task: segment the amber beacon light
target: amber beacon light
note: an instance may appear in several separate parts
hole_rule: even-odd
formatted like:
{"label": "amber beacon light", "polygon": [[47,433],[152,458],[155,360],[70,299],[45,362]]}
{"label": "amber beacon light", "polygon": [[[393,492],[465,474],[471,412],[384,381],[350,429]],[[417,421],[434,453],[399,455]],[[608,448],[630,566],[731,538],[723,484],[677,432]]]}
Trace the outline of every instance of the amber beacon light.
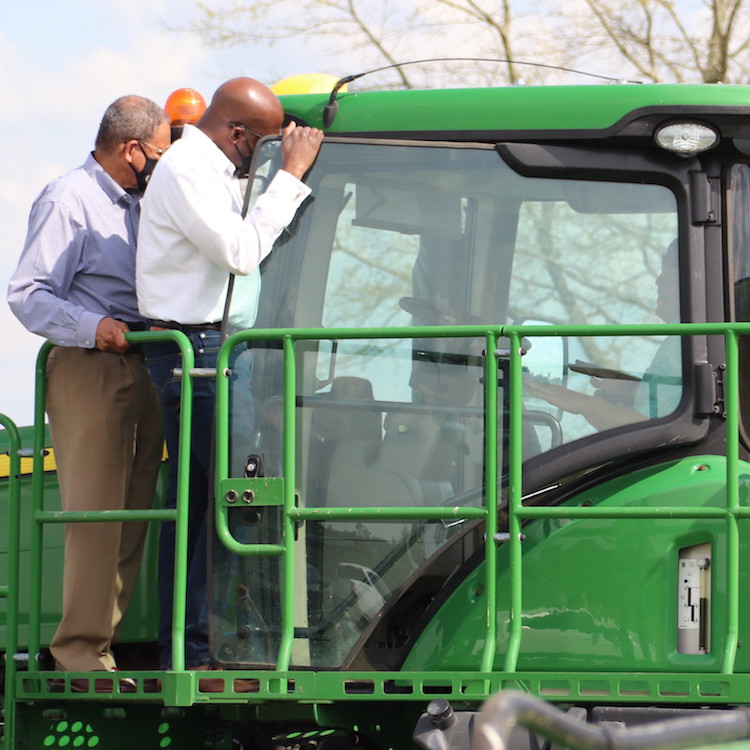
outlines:
{"label": "amber beacon light", "polygon": [[194,124],[200,119],[206,108],[205,100],[199,92],[191,88],[180,88],[170,94],[164,107],[166,113],[170,120],[172,131],[172,140],[179,138],[182,133],[182,129],[185,124]]}

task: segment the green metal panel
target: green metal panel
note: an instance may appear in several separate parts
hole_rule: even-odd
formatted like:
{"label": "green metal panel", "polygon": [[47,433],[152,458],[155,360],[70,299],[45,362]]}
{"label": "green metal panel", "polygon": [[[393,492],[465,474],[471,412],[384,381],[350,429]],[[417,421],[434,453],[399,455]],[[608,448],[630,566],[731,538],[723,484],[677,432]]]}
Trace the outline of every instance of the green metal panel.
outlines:
{"label": "green metal panel", "polygon": [[[750,108],[750,86],[648,84],[644,85],[560,86],[347,93],[338,93],[339,112],[327,132],[363,132],[396,133],[414,130],[441,131],[524,130],[528,131],[605,130],[634,111],[654,107],[675,112],[704,107],[713,111],[723,107]],[[286,112],[300,117],[315,126],[322,127],[323,110],[329,99],[327,95],[280,96]],[[591,105],[595,91],[596,107]]]}
{"label": "green metal panel", "polygon": [[[614,517],[583,519],[547,518],[528,522],[523,528],[525,539],[522,544],[524,588],[519,670],[566,672],[570,670],[656,672],[721,672],[727,622],[721,602],[727,597],[725,521],[718,512],[715,517],[691,519],[669,513],[672,508],[719,509],[725,507],[725,462],[722,456],[697,456],[618,477],[568,501],[566,507],[612,509]],[[483,565],[477,568],[450,597],[418,640],[405,665],[408,670],[474,669],[478,660],[477,647],[484,642],[485,586]],[[677,654],[677,550],[703,541],[713,545],[712,594],[714,600],[711,647],[707,655]],[[510,597],[509,551],[507,543],[499,549],[497,626],[498,640],[494,668],[500,670],[507,650]],[[626,510],[653,509],[655,518],[627,517]],[[743,465],[742,506],[747,508],[748,490],[747,466]],[[742,556],[748,555],[748,521],[743,519]],[[747,671],[750,663],[741,651],[736,671]],[[745,566],[741,566],[740,590],[747,588]]]}
{"label": "green metal panel", "polygon": [[[40,635],[42,645],[47,645],[54,633],[60,618],[64,528],[62,523],[50,524],[44,529],[44,554],[39,565],[35,564],[30,551],[31,538],[32,482],[30,474],[22,473],[20,477],[20,509],[21,519],[19,540],[21,581],[19,592],[20,607],[19,634],[19,647],[28,647],[28,616],[31,593],[30,581],[40,568],[44,570],[41,576]],[[123,641],[132,642],[154,640],[156,634],[153,614],[157,609],[156,576],[158,530],[151,528],[149,532],[138,582],[128,614],[123,624]],[[55,471],[43,472],[39,485],[44,496],[45,511],[55,515],[60,509],[59,488]],[[8,478],[0,478],[0,528],[7,528],[9,485]],[[0,581],[7,580],[7,543],[5,537],[0,537]],[[164,463],[153,507],[162,507],[166,482],[166,465]],[[22,448],[30,450],[32,441],[30,428],[21,428]],[[0,611],[0,643],[5,643],[6,616],[4,611]],[[4,431],[0,436],[0,442],[6,439]],[[0,451],[8,449],[0,443]],[[51,441],[47,438],[44,443],[49,446]]]}
{"label": "green metal panel", "polygon": [[73,748],[111,750],[129,750],[137,745],[147,748],[177,749],[203,746],[204,738],[207,743],[215,740],[217,749],[223,747],[220,735],[206,735],[205,720],[200,709],[187,714],[183,712],[165,716],[159,705],[142,705],[114,706],[79,703],[75,704],[67,703],[53,707],[40,704],[29,706],[19,724],[18,745],[35,750],[69,750]]}

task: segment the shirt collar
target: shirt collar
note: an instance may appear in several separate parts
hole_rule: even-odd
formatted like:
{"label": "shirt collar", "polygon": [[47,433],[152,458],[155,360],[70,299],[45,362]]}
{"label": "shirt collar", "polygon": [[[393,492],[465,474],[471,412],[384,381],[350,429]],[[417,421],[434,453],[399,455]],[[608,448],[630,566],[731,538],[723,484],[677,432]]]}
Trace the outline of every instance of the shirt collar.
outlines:
{"label": "shirt collar", "polygon": [[187,123],[184,127],[181,139],[189,141],[193,145],[202,153],[213,167],[220,173],[224,173],[231,178],[235,175],[236,166],[206,134],[198,128]]}
{"label": "shirt collar", "polygon": [[114,204],[121,202],[128,204],[136,203],[140,198],[140,194],[133,195],[125,190],[108,174],[94,157],[91,152],[84,163],[83,168],[87,173],[98,185]]}

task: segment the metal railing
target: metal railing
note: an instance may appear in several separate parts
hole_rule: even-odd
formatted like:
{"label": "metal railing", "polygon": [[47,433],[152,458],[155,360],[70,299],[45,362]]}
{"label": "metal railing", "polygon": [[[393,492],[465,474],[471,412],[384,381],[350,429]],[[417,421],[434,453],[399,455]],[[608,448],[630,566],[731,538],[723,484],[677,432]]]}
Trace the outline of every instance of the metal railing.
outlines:
{"label": "metal railing", "polygon": [[20,466],[22,445],[19,430],[13,421],[3,414],[0,414],[0,422],[8,434],[9,442],[8,504],[7,513],[8,523],[6,531],[8,535],[7,580],[0,588],[0,597],[6,600],[6,643],[4,667],[3,736],[2,743],[9,748],[15,748],[15,719],[14,715],[17,671],[16,654],[18,646],[19,616],[20,544]]}
{"label": "metal railing", "polygon": [[[484,507],[384,507],[330,508],[296,505],[297,360],[296,341],[462,337],[482,338],[488,356],[484,356],[484,384],[496,384],[501,338],[510,373],[509,460],[509,514],[510,614],[507,650],[504,657],[504,677],[519,677],[518,661],[522,648],[522,611],[524,586],[534,585],[524,577],[521,535],[522,522],[537,519],[635,518],[678,517],[693,519],[718,518],[726,521],[726,635],[721,674],[733,675],[739,635],[739,519],[750,517],[750,509],[739,502],[739,429],[738,336],[750,335],[750,324],[698,324],[621,326],[461,326],[360,329],[356,328],[251,330],[232,335],[220,348],[217,366],[216,485],[216,531],[227,548],[241,555],[274,555],[282,559],[281,636],[274,676],[281,679],[277,695],[286,695],[294,634],[295,558],[294,525],[312,520],[360,519],[403,520],[480,519],[487,525],[484,540],[485,568],[486,634],[474,678],[496,686],[497,603],[499,570],[496,538],[499,500],[498,435],[498,388],[485,386],[483,397],[485,442]],[[551,507],[524,505],[521,445],[522,337],[599,336],[655,336],[659,335],[719,336],[725,339],[726,359],[724,394],[726,405],[726,507]],[[260,480],[229,477],[229,382],[231,353],[235,347],[249,341],[281,341],[283,348],[283,466],[280,505],[283,509],[283,533],[279,544],[243,544],[230,534],[224,497],[228,487],[244,486],[257,491]],[[35,421],[31,560],[43,559],[42,527],[49,523],[139,520],[158,522],[176,521],[176,534],[173,635],[173,672],[184,671],[184,635],[187,568],[187,528],[193,353],[188,338],[178,331],[128,333],[131,342],[172,340],[179,346],[183,359],[177,510],[70,512],[44,510],[43,501],[44,404],[46,360],[52,345],[43,346],[37,361],[37,396]],[[29,622],[29,654],[40,651],[41,565],[36,563],[32,568]],[[299,675],[296,684],[328,685],[337,675]],[[259,673],[264,685],[271,685],[271,672]],[[374,678],[393,679],[394,675],[370,675]]]}
{"label": "metal railing", "polygon": [[[157,332],[130,332],[126,334],[127,341],[135,344],[147,341],[172,341],[179,347],[183,360],[183,371],[181,379],[182,395],[180,418],[180,444],[178,460],[177,499],[176,509],[79,511],[51,511],[44,508],[44,476],[46,375],[46,363],[54,344],[46,343],[41,347],[36,364],[36,387],[32,492],[32,521],[30,555],[32,560],[43,561],[43,528],[44,524],[134,521],[163,522],[173,520],[176,524],[173,633],[173,664],[175,671],[184,671],[184,642],[186,607],[188,502],[190,455],[190,439],[192,424],[192,381],[191,372],[194,366],[194,354],[189,338],[179,331],[166,330]],[[40,650],[42,582],[43,564],[31,566],[30,587],[29,635],[29,654],[37,654]]]}
{"label": "metal railing", "polygon": [[[276,666],[281,672],[289,669],[294,629],[293,614],[295,579],[294,523],[311,520],[396,520],[485,519],[485,554],[486,636],[478,672],[492,672],[496,655],[497,629],[496,609],[498,580],[496,535],[498,518],[498,389],[484,388],[485,472],[485,507],[359,507],[355,508],[295,507],[297,367],[294,345],[299,341],[315,341],[460,337],[484,338],[486,351],[495,355],[485,357],[484,383],[496,383],[501,338],[511,343],[501,349],[509,359],[510,385],[509,452],[509,523],[510,615],[508,645],[504,661],[504,672],[516,673],[522,641],[522,608],[524,583],[521,528],[524,521],[533,519],[658,518],[723,518],[726,522],[727,629],[722,674],[733,674],[737,650],[739,614],[739,544],[738,519],[750,516],[750,508],[739,505],[739,434],[738,335],[750,335],[750,324],[716,324],[549,326],[441,326],[401,328],[272,329],[246,331],[230,336],[221,349],[217,365],[216,524],[221,541],[237,554],[281,556],[283,569],[281,644]],[[678,336],[724,336],[726,349],[725,404],[727,439],[726,460],[726,508],[711,508],[688,506],[663,508],[530,506],[523,504],[522,435],[522,341],[523,337]],[[243,544],[234,539],[229,530],[227,510],[231,505],[222,499],[228,488],[246,487],[262,498],[262,480],[229,480],[228,432],[230,355],[235,346],[255,341],[281,341],[283,346],[283,506],[284,528],[281,544]]]}

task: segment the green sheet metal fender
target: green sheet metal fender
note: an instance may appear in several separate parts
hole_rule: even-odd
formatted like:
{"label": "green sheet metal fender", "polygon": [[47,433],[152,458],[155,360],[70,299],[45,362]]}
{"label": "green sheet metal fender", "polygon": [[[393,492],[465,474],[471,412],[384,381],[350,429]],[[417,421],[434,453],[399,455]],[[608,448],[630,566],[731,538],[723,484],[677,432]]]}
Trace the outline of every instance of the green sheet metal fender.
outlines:
{"label": "green sheet metal fender", "polygon": [[[664,509],[658,518],[539,519],[524,525],[523,562],[523,624],[518,669],[553,671],[719,671],[725,638],[727,577],[726,518],[687,519],[670,516],[670,508],[725,508],[725,459],[720,456],[698,456],[652,467],[612,480],[566,501],[565,506],[657,507]],[[483,561],[445,601],[410,651],[403,668],[407,670],[477,670],[484,646],[486,617],[485,572]],[[677,649],[678,609],[678,569],[680,549],[707,542],[711,544],[710,646],[706,654],[680,654]],[[502,544],[498,550],[497,647],[494,669],[502,671],[509,630],[509,599],[508,544]],[[739,592],[750,598],[747,573],[750,518],[739,521]],[[747,509],[750,486],[750,467],[740,463],[739,505]],[[740,600],[740,641],[749,642],[750,606]],[[739,648],[736,671],[750,671],[750,653]]]}

